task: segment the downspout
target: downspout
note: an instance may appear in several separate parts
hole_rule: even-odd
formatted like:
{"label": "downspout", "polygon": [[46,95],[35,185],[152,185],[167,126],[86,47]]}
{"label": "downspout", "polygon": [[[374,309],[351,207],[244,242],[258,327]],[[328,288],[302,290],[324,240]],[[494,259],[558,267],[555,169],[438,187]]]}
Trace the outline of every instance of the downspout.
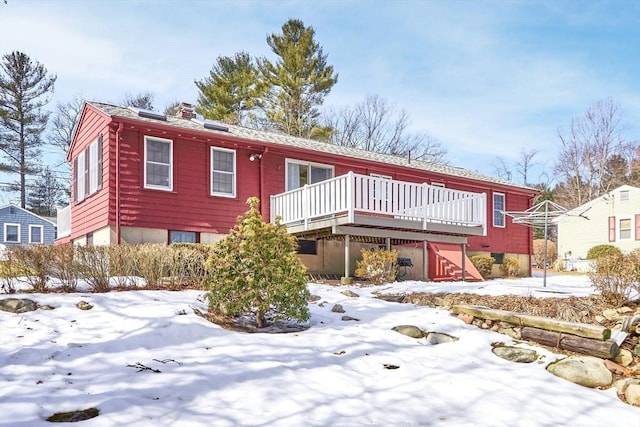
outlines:
{"label": "downspout", "polygon": [[120,134],[123,129],[123,124],[124,123],[120,122],[116,131],[115,138],[115,146],[116,151],[115,156],[116,169],[115,174],[115,220],[116,244],[121,244],[120,215],[120,149],[119,151]]}
{"label": "downspout", "polygon": [[[260,210],[261,214],[265,219],[265,213],[267,206],[265,200],[265,191],[263,183],[264,181],[264,172],[263,163],[264,155],[268,153],[268,148],[264,148],[261,155],[259,159],[259,188],[260,206]],[[270,202],[269,205],[270,208]]]}

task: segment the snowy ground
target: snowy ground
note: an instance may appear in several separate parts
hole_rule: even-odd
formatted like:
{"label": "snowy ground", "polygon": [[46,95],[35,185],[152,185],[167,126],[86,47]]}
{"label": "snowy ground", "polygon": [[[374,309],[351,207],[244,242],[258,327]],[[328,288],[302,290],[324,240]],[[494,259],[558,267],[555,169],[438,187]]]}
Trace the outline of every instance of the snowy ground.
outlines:
{"label": "snowy ground", "polygon": [[[379,287],[360,288],[310,284],[310,291],[322,298],[311,306],[310,329],[293,334],[247,334],[227,331],[194,314],[193,307],[203,308],[198,292],[133,291],[129,292],[10,295],[31,298],[57,308],[16,315],[0,311],[0,427],[51,425],[45,420],[52,413],[96,407],[101,415],[77,425],[82,426],[470,426],[619,426],[640,427],[640,408],[630,406],[617,399],[614,389],[596,390],[575,385],[545,372],[545,364],[560,357],[541,349],[542,363],[522,364],[508,362],[493,355],[490,344],[499,341],[510,343],[509,337],[467,325],[443,310],[382,301],[372,297],[372,291],[461,291],[491,294],[510,293],[539,296],[585,295],[591,292],[587,278],[552,276],[544,288],[541,279],[497,280],[477,284],[407,282]],[[449,333],[460,338],[457,342],[433,345],[391,331],[392,326],[412,324],[425,330]],[[359,321],[341,321],[343,314],[330,311],[336,302]],[[95,306],[88,312],[75,307],[81,299]],[[350,299],[340,293],[349,288],[362,296]],[[161,372],[135,369],[137,363]],[[399,369],[384,369],[385,364],[398,365]]]}

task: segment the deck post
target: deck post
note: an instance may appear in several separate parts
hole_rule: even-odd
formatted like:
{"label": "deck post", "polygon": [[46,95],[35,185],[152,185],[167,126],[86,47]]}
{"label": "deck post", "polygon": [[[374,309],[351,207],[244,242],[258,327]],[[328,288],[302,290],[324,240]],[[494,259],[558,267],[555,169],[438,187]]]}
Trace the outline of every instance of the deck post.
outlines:
{"label": "deck post", "polygon": [[462,243],[461,245],[462,257],[461,263],[462,275],[462,282],[466,281],[466,243]]}
{"label": "deck post", "polygon": [[344,277],[347,278],[350,276],[350,237],[348,234],[344,236],[345,258],[344,257],[345,264]]}
{"label": "deck post", "polygon": [[425,239],[422,243],[423,243],[423,273],[422,271],[423,280],[427,281],[429,280],[428,273],[428,243]]}
{"label": "deck post", "polygon": [[391,250],[391,241],[390,237],[388,237],[384,240],[386,240],[386,250],[389,251]]}

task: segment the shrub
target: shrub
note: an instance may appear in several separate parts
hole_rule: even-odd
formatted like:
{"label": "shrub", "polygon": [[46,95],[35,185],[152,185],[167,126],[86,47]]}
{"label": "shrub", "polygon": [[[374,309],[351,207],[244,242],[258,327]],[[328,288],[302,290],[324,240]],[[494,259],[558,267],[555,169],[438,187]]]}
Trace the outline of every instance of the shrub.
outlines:
{"label": "shrub", "polygon": [[35,292],[46,292],[47,288],[47,283],[52,273],[52,263],[54,248],[52,245],[31,245],[29,246],[15,246],[9,249],[9,258],[11,261],[13,273],[22,276],[20,280],[28,284]]}
{"label": "shrub", "polygon": [[533,241],[533,261],[539,269],[544,267],[544,256],[545,244],[546,242],[547,254],[547,263],[551,265],[555,262],[557,255],[557,251],[555,243],[553,241],[542,239],[537,239]]}
{"label": "shrub", "polygon": [[107,292],[111,289],[109,281],[110,275],[109,246],[77,246],[75,252],[79,265],[79,274],[84,278],[91,288],[92,292]]}
{"label": "shrub", "polygon": [[53,256],[51,262],[52,277],[57,278],[61,283],[63,292],[76,292],[78,280],[80,273],[79,271],[80,265],[75,259],[75,247],[70,243],[54,246]]}
{"label": "shrub", "polygon": [[384,282],[394,282],[398,271],[397,258],[398,254],[396,250],[367,249],[363,248],[361,252],[362,256],[362,260],[357,260],[356,265],[355,276],[368,280],[375,284],[381,284]]}
{"label": "shrub", "polygon": [[514,257],[506,257],[500,267],[501,270],[506,277],[514,277],[518,276],[520,268],[520,262],[518,258]]}
{"label": "shrub", "polygon": [[134,283],[132,279],[136,274],[136,262],[139,249],[138,247],[133,245],[122,244],[120,245],[113,245],[109,246],[108,254],[109,260],[109,272],[110,280],[114,281],[117,287],[128,287],[133,285]]}
{"label": "shrub", "polygon": [[135,246],[136,249],[134,274],[144,278],[147,282],[147,286],[152,288],[162,286],[164,276],[169,278],[173,261],[173,249],[169,246],[162,244],[145,244]]}
{"label": "shrub", "polygon": [[600,244],[602,245],[597,245],[590,248],[587,254],[587,259],[596,260],[603,256],[622,255],[620,249],[615,246],[608,244]]}
{"label": "shrub", "polygon": [[236,316],[245,313],[254,313],[257,327],[265,327],[265,315],[269,312],[274,313],[276,318],[291,318],[306,322],[309,317],[307,302],[309,295],[305,268],[296,256],[297,242],[295,238],[287,233],[286,227],[277,220],[275,224],[265,223],[258,210],[259,199],[253,197],[248,199],[249,210],[238,218],[238,222],[228,235],[214,245],[213,252],[207,263],[208,277],[207,281],[208,297],[211,309],[225,315]]}
{"label": "shrub", "polygon": [[636,250],[627,255],[618,254],[599,256],[595,263],[595,271],[589,274],[590,279],[594,287],[599,291],[601,296],[606,302],[616,305],[622,305],[626,303],[631,295],[632,291],[640,291],[640,250]]}
{"label": "shrub", "polygon": [[209,257],[213,252],[214,245],[211,244],[181,243],[170,245],[173,253],[172,263],[170,267],[171,275],[171,282],[172,286],[177,287],[191,286],[202,287],[206,278],[206,263]]}
{"label": "shrub", "polygon": [[471,263],[475,266],[478,271],[485,279],[490,277],[492,272],[493,265],[495,261],[493,257],[486,255],[475,255],[470,258]]}

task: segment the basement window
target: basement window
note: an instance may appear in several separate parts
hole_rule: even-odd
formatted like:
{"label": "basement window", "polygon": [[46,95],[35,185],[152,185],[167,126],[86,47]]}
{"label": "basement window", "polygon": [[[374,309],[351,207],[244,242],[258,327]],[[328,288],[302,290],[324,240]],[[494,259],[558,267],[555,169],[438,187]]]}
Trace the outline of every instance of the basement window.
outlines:
{"label": "basement window", "polygon": [[313,255],[317,255],[317,240],[309,240],[299,239],[298,242],[298,246],[297,253],[300,254]]}

